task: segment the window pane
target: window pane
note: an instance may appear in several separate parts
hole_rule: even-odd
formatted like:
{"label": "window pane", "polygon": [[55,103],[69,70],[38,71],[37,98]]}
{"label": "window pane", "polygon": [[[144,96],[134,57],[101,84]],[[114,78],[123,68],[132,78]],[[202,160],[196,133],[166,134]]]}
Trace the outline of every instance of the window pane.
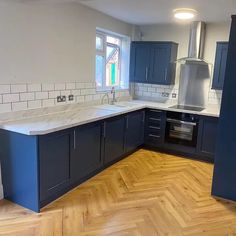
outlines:
{"label": "window pane", "polygon": [[107,36],[106,38],[107,42],[113,44],[120,45],[120,40],[121,39],[117,38],[111,36]]}
{"label": "window pane", "polygon": [[96,55],[96,86],[98,87],[102,87],[102,83],[104,75],[104,57],[99,55]]}
{"label": "window pane", "polygon": [[103,39],[101,37],[97,36],[96,37],[96,49],[99,50],[103,50]]}
{"label": "window pane", "polygon": [[119,49],[115,47],[112,47],[108,46],[107,49],[106,67],[106,86],[119,86],[120,81],[119,80],[120,69],[119,66]]}

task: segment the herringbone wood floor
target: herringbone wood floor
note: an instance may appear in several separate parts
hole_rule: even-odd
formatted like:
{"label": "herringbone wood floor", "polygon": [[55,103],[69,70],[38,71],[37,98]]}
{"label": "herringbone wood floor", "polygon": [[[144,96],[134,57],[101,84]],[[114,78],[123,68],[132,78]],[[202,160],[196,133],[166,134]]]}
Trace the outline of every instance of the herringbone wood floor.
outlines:
{"label": "herringbone wood floor", "polygon": [[135,235],[144,236],[167,235],[176,236],[181,235],[212,236],[236,235],[236,204],[218,201],[210,196],[213,165],[210,164],[145,150],[139,151],[102,172],[47,207],[40,214],[36,214],[6,201],[1,201],[0,212],[0,235],[9,236],[32,236],[36,235],[49,236],[53,235],[57,236],[112,235]]}

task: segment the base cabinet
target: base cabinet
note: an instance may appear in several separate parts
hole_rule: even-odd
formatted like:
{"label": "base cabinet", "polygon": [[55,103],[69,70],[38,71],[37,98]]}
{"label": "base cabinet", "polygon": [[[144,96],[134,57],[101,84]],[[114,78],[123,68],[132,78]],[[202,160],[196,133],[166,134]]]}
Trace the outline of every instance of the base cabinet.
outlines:
{"label": "base cabinet", "polygon": [[197,149],[197,153],[202,156],[210,158],[213,160],[214,159],[216,143],[217,134],[218,122],[218,118],[210,117],[203,117],[203,115],[200,119],[199,126],[198,134]]}
{"label": "base cabinet", "polygon": [[144,140],[144,135],[145,115],[145,111],[143,110],[144,111],[139,111],[133,112],[127,115],[126,118],[126,122],[125,147],[125,151],[126,153],[130,152],[134,150],[139,146],[143,144]]}
{"label": "base cabinet", "polygon": [[124,148],[125,128],[125,117],[123,116],[120,116],[104,121],[103,127],[104,147],[104,152],[103,150],[104,156],[104,163],[107,164],[113,162],[124,154]]}
{"label": "base cabinet", "polygon": [[[167,151],[171,149],[165,142],[165,133],[166,111],[151,109],[146,109],[129,113],[104,120],[49,134],[40,136],[29,136],[3,130],[0,129],[0,141],[2,145],[0,151],[0,157],[2,168],[2,177],[4,189],[4,197],[18,204],[34,211],[39,212],[42,207],[54,200],[69,190],[109,165],[117,161],[144,143],[148,147],[153,147]],[[207,157],[204,159],[213,159],[215,150],[215,141],[217,133],[218,118],[200,116],[199,130],[196,150],[195,154],[200,157]]]}
{"label": "base cabinet", "polygon": [[101,133],[102,126],[101,122],[97,122],[99,123],[94,123],[86,125],[80,126],[73,131],[73,145],[71,153],[72,153],[71,162],[71,172],[72,182],[75,183],[89,175],[98,169],[102,166],[101,145],[102,140]]}
{"label": "base cabinet", "polygon": [[66,187],[70,184],[71,176],[70,168],[71,156],[71,145],[73,138],[73,133],[69,130],[59,132],[43,136],[39,138],[39,165],[40,187],[40,200],[41,202],[53,196]]}

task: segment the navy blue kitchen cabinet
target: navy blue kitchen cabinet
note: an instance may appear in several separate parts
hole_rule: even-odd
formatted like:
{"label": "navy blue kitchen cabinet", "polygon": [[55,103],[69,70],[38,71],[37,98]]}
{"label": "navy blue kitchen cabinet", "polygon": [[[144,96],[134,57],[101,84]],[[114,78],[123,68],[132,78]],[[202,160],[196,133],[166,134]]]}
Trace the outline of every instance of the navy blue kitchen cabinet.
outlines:
{"label": "navy blue kitchen cabinet", "polygon": [[177,52],[178,44],[171,42],[143,42],[137,41],[139,42],[132,42],[131,48],[130,71],[130,81],[134,82],[143,83],[157,84],[166,85],[170,85],[175,83],[175,74],[176,64],[175,62],[177,58]]}
{"label": "navy blue kitchen cabinet", "polygon": [[214,68],[214,72],[212,84],[212,89],[221,90],[223,89],[224,80],[225,76],[226,64],[227,60],[228,48],[228,42],[217,42],[216,52]]}
{"label": "navy blue kitchen cabinet", "polygon": [[235,123],[236,113],[236,105],[235,107],[236,95],[235,91],[236,83],[236,68],[235,64],[236,60],[236,16],[232,16],[232,21],[230,33],[228,52],[224,85],[224,91],[223,89],[221,108],[219,123],[216,151],[215,160],[213,180],[212,190],[212,194],[218,197],[236,201],[236,183],[235,185],[236,177],[236,145],[235,141],[236,127]]}
{"label": "navy blue kitchen cabinet", "polygon": [[125,143],[125,151],[126,153],[130,152],[134,150],[138,147],[143,144],[144,140],[144,135],[145,115],[145,111],[143,110],[141,111],[137,111],[130,113],[127,115],[126,116],[126,120]]}
{"label": "navy blue kitchen cabinet", "polygon": [[73,142],[74,137],[73,136],[73,131],[68,130],[58,132],[42,136],[39,137],[39,165],[40,187],[40,203],[52,198],[55,198],[60,191],[63,191],[66,187],[70,185],[71,179],[71,175],[70,166],[72,153],[71,150]]}
{"label": "navy blue kitchen cabinet", "polygon": [[146,83],[148,83],[150,78],[150,72],[151,52],[151,48],[149,43],[141,42],[133,42],[131,45],[131,52],[130,59],[131,57],[130,64],[130,77],[133,82]]}
{"label": "navy blue kitchen cabinet", "polygon": [[125,131],[125,116],[118,116],[104,121],[103,128],[103,138],[104,136],[103,148],[104,164],[106,165],[111,163],[115,161],[121,157],[124,153],[124,149]]}
{"label": "navy blue kitchen cabinet", "polygon": [[92,123],[80,126],[73,131],[73,138],[74,138],[73,142],[71,162],[71,177],[73,183],[78,183],[82,179],[88,176],[93,173],[97,170],[102,167],[101,145],[102,141],[101,133],[102,126],[101,122]]}
{"label": "navy blue kitchen cabinet", "polygon": [[214,117],[201,116],[199,122],[198,132],[197,149],[197,154],[198,154],[203,157],[209,158],[213,160],[214,160],[216,144],[217,133],[218,127],[218,118]]}
{"label": "navy blue kitchen cabinet", "polygon": [[165,111],[154,109],[148,109],[146,112],[145,132],[145,140],[144,142],[146,146],[157,147],[163,147],[165,134],[166,113]]}

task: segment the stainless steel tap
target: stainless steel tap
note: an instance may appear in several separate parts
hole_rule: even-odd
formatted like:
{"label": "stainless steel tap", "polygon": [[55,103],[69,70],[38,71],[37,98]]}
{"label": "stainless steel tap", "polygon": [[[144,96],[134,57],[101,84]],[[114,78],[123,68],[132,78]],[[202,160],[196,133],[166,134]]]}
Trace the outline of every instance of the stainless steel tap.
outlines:
{"label": "stainless steel tap", "polygon": [[115,103],[116,102],[117,102],[115,95],[116,95],[115,88],[116,87],[112,87],[111,93],[112,95],[112,99],[111,104],[114,105]]}

